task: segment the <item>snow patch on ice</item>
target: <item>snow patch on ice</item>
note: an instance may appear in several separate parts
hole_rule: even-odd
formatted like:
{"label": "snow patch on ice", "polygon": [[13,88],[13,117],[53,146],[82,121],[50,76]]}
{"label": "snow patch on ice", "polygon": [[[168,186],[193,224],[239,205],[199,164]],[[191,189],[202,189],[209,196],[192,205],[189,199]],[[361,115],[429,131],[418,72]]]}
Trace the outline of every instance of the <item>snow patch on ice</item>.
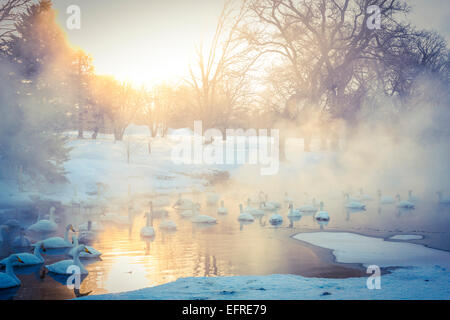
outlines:
{"label": "snow patch on ice", "polygon": [[353,233],[341,232],[314,232],[310,233],[301,233],[292,237],[301,241],[307,242],[313,245],[333,250],[333,254],[338,262],[347,263],[361,263],[366,266],[371,265],[377,265],[381,267],[400,266],[433,266],[437,265],[446,268],[450,268],[450,252],[429,248],[419,244],[386,241],[381,238],[369,237]]}
{"label": "snow patch on ice", "polygon": [[423,239],[423,236],[421,235],[409,235],[403,234],[401,235],[395,235],[390,237],[389,239],[396,240],[405,240],[403,241],[412,240],[418,240]]}

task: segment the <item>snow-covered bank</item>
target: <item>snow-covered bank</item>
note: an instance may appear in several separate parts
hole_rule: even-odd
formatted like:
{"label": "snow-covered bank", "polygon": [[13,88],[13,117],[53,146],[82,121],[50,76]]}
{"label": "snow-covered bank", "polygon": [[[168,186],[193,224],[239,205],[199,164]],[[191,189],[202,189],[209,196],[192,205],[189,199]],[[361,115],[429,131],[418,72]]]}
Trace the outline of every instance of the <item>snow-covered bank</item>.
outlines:
{"label": "snow-covered bank", "polygon": [[365,265],[377,265],[381,267],[403,266],[381,277],[381,289],[367,289],[367,277],[340,279],[310,278],[294,275],[243,276],[204,278],[183,278],[171,283],[155,287],[147,288],[135,291],[86,297],[85,299],[201,299],[235,299],[240,300],[255,299],[450,299],[450,274],[448,270],[450,266],[450,253],[425,247],[421,245],[399,242],[392,242],[381,239],[343,232],[315,232],[297,234],[293,238],[326,248],[332,249],[337,261],[347,263],[361,263]]}
{"label": "snow-covered bank", "polygon": [[420,267],[437,265],[450,270],[450,252],[429,248],[422,245],[402,242],[396,242],[386,241],[381,238],[370,237],[348,232],[312,232],[310,233],[301,233],[293,236],[293,238],[317,246],[333,250],[333,253],[337,261],[343,263],[360,263],[366,266],[371,265],[377,265],[381,267],[414,266]]}
{"label": "snow-covered bank", "polygon": [[273,300],[277,299],[284,300],[321,299],[331,300],[336,299],[450,299],[450,273],[439,267],[429,267],[427,268],[417,268],[399,269],[390,274],[382,276],[381,289],[377,290],[369,290],[366,285],[367,278],[332,279],[310,278],[294,275],[244,276],[204,278],[185,278],[163,285],[129,292],[84,297],[83,299],[105,300],[116,299],[135,300],[139,299],[202,300],[255,300],[262,299]]}

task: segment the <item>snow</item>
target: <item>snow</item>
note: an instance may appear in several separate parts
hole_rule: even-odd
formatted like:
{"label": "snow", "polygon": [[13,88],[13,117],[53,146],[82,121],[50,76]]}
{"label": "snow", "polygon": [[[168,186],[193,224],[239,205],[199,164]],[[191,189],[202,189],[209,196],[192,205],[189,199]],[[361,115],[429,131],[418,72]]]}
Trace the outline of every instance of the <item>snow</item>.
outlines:
{"label": "snow", "polygon": [[293,236],[293,238],[302,241],[307,242],[313,245],[333,250],[333,254],[338,262],[347,263],[362,263],[364,266],[375,265],[382,267],[405,266],[419,266],[421,267],[438,265],[445,268],[450,268],[450,252],[429,248],[419,244],[386,241],[381,238],[369,237],[353,233],[341,232],[312,232],[310,233],[301,233]]}
{"label": "snow", "polygon": [[401,240],[405,241],[410,240],[418,240],[423,239],[423,236],[421,235],[409,235],[403,234],[405,235],[395,235],[389,238],[389,239],[396,240]]}
{"label": "snow", "polygon": [[448,299],[450,295],[450,286],[444,284],[450,282],[450,272],[438,267],[397,269],[393,273],[381,276],[381,290],[369,290],[366,284],[367,278],[332,279],[316,278],[309,278],[296,275],[283,275],[279,274],[266,276],[249,276],[182,278],[170,283],[162,285],[129,292],[101,295],[88,296],[81,299],[100,300],[122,299],[127,300],[229,300],[278,300],[285,300],[320,299],[328,300],[341,299]]}

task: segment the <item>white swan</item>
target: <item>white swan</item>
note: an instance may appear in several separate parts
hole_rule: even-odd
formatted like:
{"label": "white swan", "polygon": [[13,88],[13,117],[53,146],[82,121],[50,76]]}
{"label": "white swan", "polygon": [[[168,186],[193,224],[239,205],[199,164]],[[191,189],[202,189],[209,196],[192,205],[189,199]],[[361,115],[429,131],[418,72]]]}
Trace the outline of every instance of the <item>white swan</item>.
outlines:
{"label": "white swan", "polygon": [[275,226],[278,225],[282,224],[283,220],[282,216],[276,213],[270,216],[269,221],[270,224]]}
{"label": "white swan", "polygon": [[46,265],[45,267],[48,271],[56,274],[67,275],[72,275],[73,271],[72,266],[77,266],[80,270],[80,274],[88,274],[87,270],[81,262],[79,258],[80,253],[83,252],[90,253],[86,246],[80,244],[75,251],[73,260],[63,260],[50,265]]}
{"label": "white swan", "polygon": [[21,247],[19,248],[29,247],[31,246],[31,242],[25,235],[25,234],[23,227],[20,231],[20,233],[17,237],[16,236],[12,242],[12,246],[15,247]]}
{"label": "white swan", "polygon": [[351,201],[349,195],[350,194],[346,194],[347,203],[345,205],[346,208],[353,209],[360,209],[364,210],[366,209],[366,205],[360,202],[355,201]]}
{"label": "white swan", "polygon": [[263,204],[262,201],[259,205],[259,209],[258,209],[244,210],[246,211],[252,215],[252,216],[257,217],[261,217],[265,215],[265,211],[262,208]]}
{"label": "white swan", "polygon": [[297,208],[296,210],[297,210],[301,213],[313,213],[317,212],[317,206],[315,198],[312,199],[312,204],[310,205],[303,205]]}
{"label": "white swan", "polygon": [[88,221],[79,225],[78,229],[80,230],[78,231],[85,231],[100,232],[105,230],[105,229],[102,223],[98,221],[90,221],[92,220]]}
{"label": "white swan", "polygon": [[412,190],[409,190],[408,193],[408,201],[414,203],[419,201],[419,198],[417,197],[412,194]]}
{"label": "white swan", "polygon": [[374,198],[368,195],[364,194],[363,188],[360,188],[360,194],[359,199],[360,197],[361,201],[372,201],[373,199]]}
{"label": "white swan", "polygon": [[409,201],[402,201],[400,195],[397,195],[396,197],[398,201],[397,206],[399,208],[411,209],[415,208],[415,204]]}
{"label": "white swan", "polygon": [[265,201],[264,203],[266,208],[270,208],[271,207],[275,209],[273,210],[277,209],[280,209],[281,207],[281,203],[272,201],[268,201],[268,196],[266,193],[265,197]]}
{"label": "white swan", "polygon": [[324,204],[322,201],[320,204],[320,211],[317,212],[314,217],[316,221],[329,221],[330,219],[329,213],[326,211],[324,211]]}
{"label": "white swan", "polygon": [[254,221],[254,217],[248,212],[244,211],[243,208],[242,204],[239,204],[240,214],[238,217],[238,221],[246,221],[250,222]]}
{"label": "white swan", "polygon": [[345,193],[343,193],[345,199],[348,201],[350,201],[359,202],[363,200],[360,197],[356,196],[352,196],[348,193],[343,192]]}
{"label": "white swan", "polygon": [[250,211],[255,209],[255,208],[251,206],[251,200],[249,197],[247,200],[247,206],[242,210],[245,211]]}
{"label": "white swan", "polygon": [[68,248],[73,246],[69,240],[68,234],[69,236],[69,231],[76,232],[72,225],[70,224],[66,226],[64,237],[65,238],[57,237],[51,237],[41,241],[41,242],[47,249]]}
{"label": "white swan", "polygon": [[[84,251],[80,252],[79,255],[80,258],[97,258],[101,256],[102,254],[101,252],[97,250],[90,246],[86,246],[88,245],[84,246],[87,248],[90,253],[88,253]],[[69,256],[74,257],[76,253],[77,249],[79,245],[79,241],[77,236],[73,234],[72,238],[73,244],[73,248],[68,252]]]}
{"label": "white swan", "polygon": [[[41,243],[43,242],[39,242],[34,248],[34,250],[33,254],[31,253],[20,253],[14,254],[18,257],[19,257],[22,262],[20,262],[17,260],[12,262],[13,266],[30,266],[40,264],[44,262],[44,258],[42,256],[40,251],[46,252],[45,246]],[[9,257],[0,261],[0,265],[6,265],[10,257]]]}
{"label": "white swan", "polygon": [[188,199],[183,199],[181,194],[179,194],[179,196],[178,200],[174,203],[173,208],[175,208],[177,210],[187,210],[191,209],[194,204],[195,204],[192,200]]}
{"label": "white swan", "polygon": [[4,273],[0,273],[0,289],[6,289],[16,287],[21,285],[21,282],[17,277],[14,272],[14,268],[13,264],[16,262],[23,263],[23,261],[18,256],[13,254],[9,258],[8,257],[5,266],[6,264],[6,272]]}
{"label": "white swan", "polygon": [[224,202],[225,201],[221,200],[220,207],[218,209],[218,214],[225,215],[228,213],[228,209],[225,207],[224,206]]}
{"label": "white swan", "polygon": [[294,209],[292,203],[289,203],[289,211],[287,216],[290,217],[301,217],[301,213],[298,209]]}
{"label": "white swan", "polygon": [[395,201],[394,197],[388,196],[383,196],[380,189],[377,192],[380,205],[381,204],[391,204],[395,203]]}
{"label": "white swan", "polygon": [[53,207],[50,208],[50,213],[49,220],[44,219],[40,220],[28,227],[28,230],[41,233],[49,233],[57,231],[57,225],[55,222],[54,213],[56,209]]}
{"label": "white swan", "polygon": [[153,209],[153,205],[151,201],[150,204],[150,212],[146,212],[145,214],[146,220],[146,225],[140,229],[140,235],[143,237],[150,238],[155,236],[155,231],[153,225],[153,215],[152,213]]}
{"label": "white swan", "polygon": [[441,191],[440,191],[437,192],[439,205],[440,204],[450,204],[450,197],[445,197],[443,196]]}
{"label": "white swan", "polygon": [[174,221],[166,219],[165,215],[159,226],[160,229],[169,230],[176,230],[177,228],[177,227]]}
{"label": "white swan", "polygon": [[217,223],[217,219],[213,217],[206,215],[199,214],[198,210],[199,204],[197,204],[193,211],[193,218],[192,216],[191,221],[192,223],[207,224],[213,224]]}

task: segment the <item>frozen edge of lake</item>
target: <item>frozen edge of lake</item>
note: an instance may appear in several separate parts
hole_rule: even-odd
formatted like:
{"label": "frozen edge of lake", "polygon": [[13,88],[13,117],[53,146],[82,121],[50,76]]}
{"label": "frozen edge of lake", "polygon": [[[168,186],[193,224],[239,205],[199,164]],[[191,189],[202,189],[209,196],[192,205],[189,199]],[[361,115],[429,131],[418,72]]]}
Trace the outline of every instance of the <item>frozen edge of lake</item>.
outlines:
{"label": "frozen edge of lake", "polygon": [[158,286],[127,292],[111,294],[89,296],[81,299],[100,300],[232,300],[305,300],[313,299],[336,300],[357,299],[361,300],[378,299],[450,299],[450,273],[441,267],[406,268],[394,270],[391,274],[383,275],[381,279],[381,290],[369,290],[366,285],[367,278],[330,279],[320,278],[308,278],[296,275],[283,275],[279,274],[264,276],[250,276],[183,278],[173,282]]}
{"label": "frozen edge of lake", "polygon": [[[382,238],[369,237],[357,234],[345,232],[313,232],[294,235],[293,238],[326,248],[332,249],[337,261],[347,263],[361,263],[366,265],[379,263],[380,267],[399,266],[405,266],[381,277],[381,290],[368,290],[367,285],[367,277],[340,279],[318,278],[311,278],[295,275],[286,275],[250,276],[182,278],[170,283],[159,286],[128,292],[85,297],[84,299],[106,300],[113,299],[138,300],[142,299],[181,300],[251,300],[264,299],[268,300],[339,299],[394,299],[450,299],[450,274],[447,270],[450,259],[450,253],[410,243],[384,241]],[[427,259],[425,263],[420,263],[422,258]]]}

